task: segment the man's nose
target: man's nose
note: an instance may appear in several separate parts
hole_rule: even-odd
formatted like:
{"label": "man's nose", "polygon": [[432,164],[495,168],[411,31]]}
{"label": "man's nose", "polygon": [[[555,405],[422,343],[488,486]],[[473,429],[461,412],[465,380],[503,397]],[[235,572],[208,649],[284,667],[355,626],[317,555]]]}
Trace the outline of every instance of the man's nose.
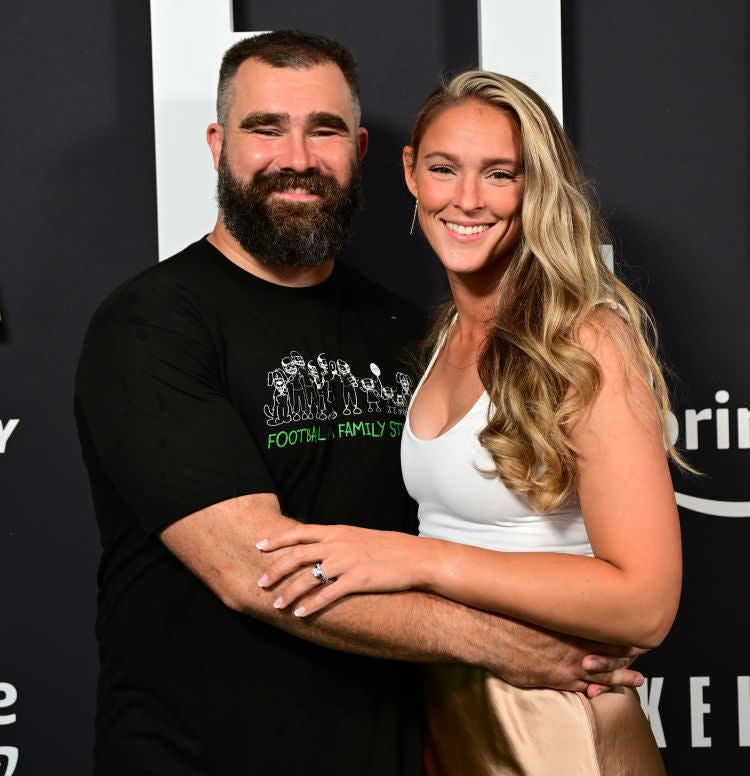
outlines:
{"label": "man's nose", "polygon": [[297,133],[293,132],[288,134],[277,158],[277,164],[280,170],[291,172],[303,172],[315,168],[317,164],[316,158],[311,151],[308,140],[302,133]]}

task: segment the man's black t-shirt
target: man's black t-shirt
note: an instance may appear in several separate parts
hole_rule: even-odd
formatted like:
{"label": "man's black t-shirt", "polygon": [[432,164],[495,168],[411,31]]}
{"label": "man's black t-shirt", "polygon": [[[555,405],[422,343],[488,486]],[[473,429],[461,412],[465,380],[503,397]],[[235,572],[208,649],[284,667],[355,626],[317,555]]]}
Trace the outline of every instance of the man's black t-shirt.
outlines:
{"label": "man's black t-shirt", "polygon": [[405,359],[405,344],[418,340],[424,324],[423,314],[341,264],[322,285],[293,289],[265,282],[234,265],[204,239],[124,284],[95,313],[85,339],[76,379],[76,416],[103,546],[99,575],[97,631],[100,659],[96,728],[96,773],[102,776],[149,774],[167,776],[323,773],[329,776],[416,774],[421,770],[421,673],[416,665],[362,657],[317,646],[229,609],[164,547],[157,535],[166,525],[212,504],[250,493],[275,492],[285,513],[304,522],[341,523],[414,532],[417,513],[401,482],[398,444],[414,376]]}

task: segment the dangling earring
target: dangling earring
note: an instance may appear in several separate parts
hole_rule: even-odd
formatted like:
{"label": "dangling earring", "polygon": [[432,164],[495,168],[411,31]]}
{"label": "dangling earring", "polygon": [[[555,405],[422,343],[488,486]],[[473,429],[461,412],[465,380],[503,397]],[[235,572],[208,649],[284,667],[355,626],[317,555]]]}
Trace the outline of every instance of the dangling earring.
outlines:
{"label": "dangling earring", "polygon": [[409,232],[409,236],[413,236],[416,222],[417,218],[418,208],[418,198],[416,198],[415,203],[413,215]]}

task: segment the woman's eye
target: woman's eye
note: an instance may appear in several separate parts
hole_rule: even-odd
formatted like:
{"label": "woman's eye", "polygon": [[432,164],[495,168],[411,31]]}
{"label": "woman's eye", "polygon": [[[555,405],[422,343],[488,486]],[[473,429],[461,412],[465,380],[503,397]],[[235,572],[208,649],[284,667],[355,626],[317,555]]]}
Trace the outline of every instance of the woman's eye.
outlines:
{"label": "woman's eye", "polygon": [[445,165],[434,165],[429,168],[430,171],[438,174],[445,175],[449,174],[452,172],[451,168]]}
{"label": "woman's eye", "polygon": [[493,180],[502,181],[513,181],[515,176],[511,173],[507,171],[503,170],[494,170],[489,175]]}

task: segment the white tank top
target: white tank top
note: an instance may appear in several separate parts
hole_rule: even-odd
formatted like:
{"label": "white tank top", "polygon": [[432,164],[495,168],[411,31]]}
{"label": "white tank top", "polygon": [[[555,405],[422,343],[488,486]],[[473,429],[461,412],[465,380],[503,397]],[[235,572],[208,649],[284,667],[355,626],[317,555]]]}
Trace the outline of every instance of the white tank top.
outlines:
{"label": "white tank top", "polygon": [[[490,407],[489,395],[485,391],[470,410],[451,428],[436,438],[425,440],[416,437],[411,430],[409,412],[406,417],[401,446],[402,473],[408,492],[418,503],[419,535],[501,551],[543,551],[587,555],[593,555],[576,496],[560,509],[541,516],[533,510],[526,499],[511,492],[496,475],[490,454],[479,444],[478,435],[487,424]],[[413,402],[431,369],[444,341],[444,337],[438,343],[429,364],[412,397]],[[485,475],[479,469],[491,472]]]}

